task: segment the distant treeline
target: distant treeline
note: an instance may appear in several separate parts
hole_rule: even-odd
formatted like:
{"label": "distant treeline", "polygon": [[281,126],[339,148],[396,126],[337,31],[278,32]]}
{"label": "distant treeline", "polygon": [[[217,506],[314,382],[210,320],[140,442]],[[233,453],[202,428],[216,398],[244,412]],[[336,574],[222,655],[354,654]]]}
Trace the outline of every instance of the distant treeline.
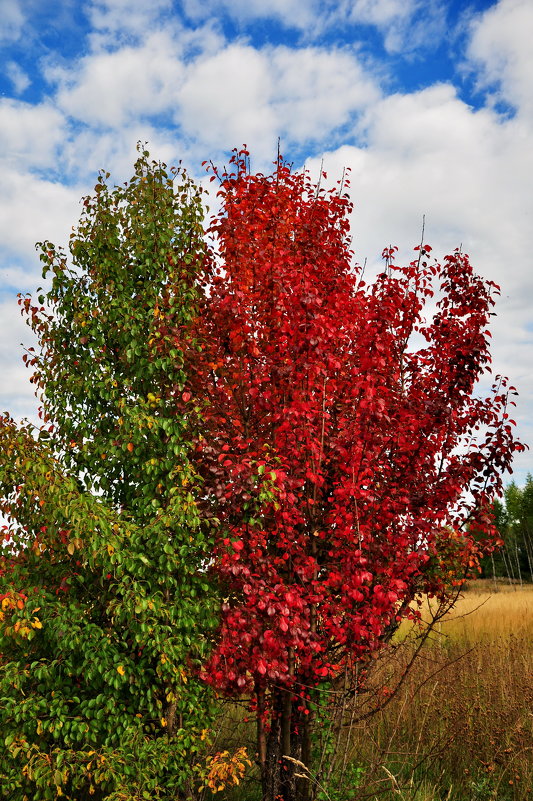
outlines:
{"label": "distant treeline", "polygon": [[533,475],[528,474],[524,487],[520,488],[513,482],[505,489],[503,502],[496,500],[493,505],[496,524],[501,535],[504,545],[501,550],[496,551],[482,560],[483,577],[507,578],[512,582],[533,582]]}

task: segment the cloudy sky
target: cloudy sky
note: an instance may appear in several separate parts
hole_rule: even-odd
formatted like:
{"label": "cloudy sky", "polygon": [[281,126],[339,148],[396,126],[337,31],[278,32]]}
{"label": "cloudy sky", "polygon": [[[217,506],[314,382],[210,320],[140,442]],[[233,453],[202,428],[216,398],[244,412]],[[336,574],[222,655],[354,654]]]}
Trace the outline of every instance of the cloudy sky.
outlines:
{"label": "cloudy sky", "polygon": [[[321,160],[332,181],[351,167],[354,245],[358,260],[375,264],[384,245],[397,244],[401,258],[410,259],[425,214],[426,238],[440,258],[461,244],[480,273],[503,287],[493,327],[494,370],[508,375],[520,392],[517,415],[520,436],[533,445],[533,314],[533,265],[531,236],[533,216],[533,1],[525,0],[146,0],[0,0],[0,408],[35,420],[36,404],[21,359],[21,343],[32,343],[15,305],[17,292],[33,291],[41,280],[34,243],[46,238],[63,245],[80,213],[79,199],[93,187],[99,169],[106,168],[117,183],[130,175],[137,140],[148,141],[153,156],[172,164],[181,158],[192,174],[203,181],[202,160],[224,164],[231,149],[246,142],[252,152],[252,168],[265,169],[275,156],[278,136],[285,156],[318,177]],[[514,475],[520,483],[533,467],[533,450],[516,458]]]}

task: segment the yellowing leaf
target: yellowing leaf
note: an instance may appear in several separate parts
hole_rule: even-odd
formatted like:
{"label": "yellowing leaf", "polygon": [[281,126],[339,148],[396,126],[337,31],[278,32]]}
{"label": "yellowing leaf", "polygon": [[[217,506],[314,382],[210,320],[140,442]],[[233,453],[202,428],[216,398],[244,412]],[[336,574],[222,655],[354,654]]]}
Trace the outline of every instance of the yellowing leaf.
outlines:
{"label": "yellowing leaf", "polygon": [[121,675],[125,675],[125,668],[121,665],[120,664],[117,668],[117,672]]}
{"label": "yellowing leaf", "polygon": [[36,617],[35,617],[31,624],[34,629],[42,629],[42,624],[40,620]]}
{"label": "yellowing leaf", "polygon": [[108,554],[111,555],[113,554],[115,549],[113,548],[115,547],[110,544],[108,544],[107,547]]}

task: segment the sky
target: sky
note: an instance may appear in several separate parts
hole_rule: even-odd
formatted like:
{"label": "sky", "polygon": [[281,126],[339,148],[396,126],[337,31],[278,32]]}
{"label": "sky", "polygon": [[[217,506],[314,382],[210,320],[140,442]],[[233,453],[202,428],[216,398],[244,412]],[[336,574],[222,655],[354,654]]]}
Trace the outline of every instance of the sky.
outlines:
{"label": "sky", "polygon": [[[106,169],[116,184],[130,177],[138,141],[148,142],[152,156],[171,165],[181,160],[194,177],[205,183],[204,159],[224,166],[233,147],[248,144],[253,170],[270,170],[280,140],[281,153],[299,169],[306,168],[317,178],[322,165],[332,183],[350,168],[353,244],[358,262],[377,265],[383,246],[397,245],[400,261],[410,261],[425,218],[425,239],[439,259],[461,245],[480,274],[502,286],[493,324],[493,372],[506,374],[519,391],[516,416],[519,437],[533,447],[533,272],[531,235],[533,212],[533,1],[525,0],[181,0],[0,0],[0,410],[36,421],[37,402],[22,360],[22,344],[32,345],[32,336],[18,313],[17,293],[33,292],[42,282],[35,242],[47,239],[64,247],[81,212],[80,199],[94,188],[99,170]],[[520,485],[533,467],[533,449],[515,457],[514,478]]]}

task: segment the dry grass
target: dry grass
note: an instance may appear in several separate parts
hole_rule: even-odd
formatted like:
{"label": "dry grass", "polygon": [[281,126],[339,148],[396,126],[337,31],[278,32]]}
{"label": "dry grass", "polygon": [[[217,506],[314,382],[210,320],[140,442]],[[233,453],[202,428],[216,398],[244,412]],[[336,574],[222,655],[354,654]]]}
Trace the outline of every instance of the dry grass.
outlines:
{"label": "dry grass", "polygon": [[533,639],[533,585],[518,586],[501,583],[494,586],[492,582],[486,580],[472,583],[459,600],[455,608],[443,623],[439,630],[444,636],[457,643],[479,643],[511,636],[520,638]]}
{"label": "dry grass", "polygon": [[[345,799],[393,797],[407,801],[530,801],[533,797],[533,587],[513,588],[503,585],[492,593],[488,582],[477,582],[469,587],[453,611],[438,627],[393,699],[372,717],[356,724],[351,733],[350,760],[368,766],[358,788],[345,788]],[[377,665],[374,676],[376,691],[373,702],[379,701],[379,687],[384,683],[394,687],[406,664],[412,646],[404,634],[401,643]]]}

